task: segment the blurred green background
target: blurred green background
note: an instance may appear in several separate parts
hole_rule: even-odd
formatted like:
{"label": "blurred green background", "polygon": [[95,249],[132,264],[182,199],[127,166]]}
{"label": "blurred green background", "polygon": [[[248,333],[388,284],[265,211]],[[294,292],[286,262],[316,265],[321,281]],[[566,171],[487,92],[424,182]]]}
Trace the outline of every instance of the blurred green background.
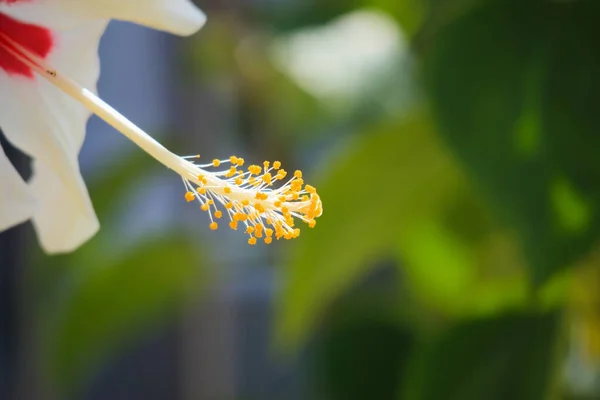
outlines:
{"label": "blurred green background", "polygon": [[[175,152],[224,158],[233,153],[253,162],[280,159],[288,170],[304,169],[306,180],[317,187],[325,209],[314,230],[305,229],[295,241],[249,248],[242,234],[209,231],[205,215],[186,206],[177,179],[121,138],[122,152],[87,146],[81,158],[95,154],[106,163],[83,170],[103,229],[94,239],[70,256],[42,256],[29,227],[7,233],[19,243],[14,284],[17,315],[11,378],[17,398],[64,399],[300,399],[363,400],[600,399],[600,5],[597,1],[487,0],[208,0],[198,2],[210,18],[201,33],[183,40],[157,36],[165,52],[171,93],[169,123],[151,130]],[[104,61],[115,56],[108,45],[101,52]],[[145,113],[133,119],[144,128]],[[95,144],[105,139],[89,134]]]}

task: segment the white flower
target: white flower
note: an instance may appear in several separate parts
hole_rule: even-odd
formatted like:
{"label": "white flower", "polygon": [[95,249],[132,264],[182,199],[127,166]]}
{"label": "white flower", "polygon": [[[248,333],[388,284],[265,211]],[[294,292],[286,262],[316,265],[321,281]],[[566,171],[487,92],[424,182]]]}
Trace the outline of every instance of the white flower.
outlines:
{"label": "white flower", "polygon": [[[272,235],[289,239],[298,236],[299,230],[294,227],[293,217],[300,218],[312,227],[322,211],[321,201],[312,186],[304,186],[300,171],[280,188],[272,188],[273,183],[287,175],[277,162],[261,171],[261,167],[251,165],[246,173],[235,169],[243,164],[243,160],[236,157],[199,166],[189,161],[190,157],[177,157],[92,93],[99,74],[97,50],[100,37],[110,19],[127,20],[182,35],[192,34],[204,24],[205,16],[188,0],[0,0],[0,127],[10,142],[33,159],[33,178],[24,183],[0,149],[0,231],[31,218],[44,251],[52,253],[72,251],[94,235],[99,225],[79,170],[78,155],[85,136],[85,125],[91,111],[129,138],[145,151],[181,176],[188,191],[185,197],[188,201],[199,200],[202,209],[209,212],[211,229],[216,229],[224,210],[231,220],[230,227],[236,229],[239,222],[245,225],[250,245],[263,236],[266,243],[270,243]],[[215,167],[228,161],[233,165],[226,171],[212,172],[202,168]]]}
{"label": "white flower", "polygon": [[85,125],[91,112],[76,101],[36,74],[33,69],[17,59],[10,51],[20,46],[54,68],[90,90],[94,90],[99,73],[99,63],[97,52],[99,41],[110,19],[126,20],[182,35],[194,33],[205,23],[205,15],[188,0],[0,0],[0,128],[11,143],[33,159],[33,176],[28,183],[23,182],[0,147],[0,231],[31,218],[42,246],[48,252],[64,252],[74,250],[96,233],[99,225],[79,170],[78,155],[85,136]]}

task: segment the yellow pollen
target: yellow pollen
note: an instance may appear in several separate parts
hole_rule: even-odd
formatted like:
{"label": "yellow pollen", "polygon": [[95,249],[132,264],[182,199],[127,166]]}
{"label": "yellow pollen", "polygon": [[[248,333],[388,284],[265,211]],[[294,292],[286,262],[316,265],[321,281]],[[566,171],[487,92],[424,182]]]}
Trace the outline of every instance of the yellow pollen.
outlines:
{"label": "yellow pollen", "polygon": [[237,170],[236,170],[235,166],[231,166],[228,172],[227,172],[225,176],[228,177],[232,177],[236,174]]}
{"label": "yellow pollen", "polygon": [[265,173],[262,177],[263,182],[270,184],[272,180],[272,175],[269,173]]}
{"label": "yellow pollen", "polygon": [[[186,188],[185,199],[190,202],[197,199],[200,203],[200,208],[209,213],[211,230],[218,230],[218,221],[224,219],[231,229],[238,230],[240,222],[244,224],[243,230],[249,235],[248,243],[254,245],[260,239],[269,244],[276,239],[292,239],[300,236],[300,231],[295,225],[298,219],[304,222],[311,228],[316,226],[315,218],[319,217],[323,210],[320,199],[314,186],[305,185],[301,171],[295,171],[291,180],[284,180],[289,174],[283,169],[280,161],[265,161],[258,165],[252,164],[245,169],[239,168],[244,165],[244,160],[236,156],[232,156],[225,160],[213,159],[210,164],[198,165],[192,163],[192,175],[198,177],[186,179]],[[214,172],[204,170],[205,167],[221,168]]]}

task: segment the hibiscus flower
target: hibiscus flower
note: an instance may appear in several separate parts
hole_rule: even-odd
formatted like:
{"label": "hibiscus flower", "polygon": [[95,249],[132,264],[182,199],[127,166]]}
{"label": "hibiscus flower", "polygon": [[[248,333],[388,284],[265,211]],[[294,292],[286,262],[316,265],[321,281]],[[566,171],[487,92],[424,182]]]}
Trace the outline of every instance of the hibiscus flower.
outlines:
{"label": "hibiscus flower", "polygon": [[[185,198],[188,202],[198,201],[201,209],[208,212],[211,230],[217,229],[219,219],[226,215],[233,230],[242,223],[252,245],[260,238],[270,244],[272,237],[289,239],[299,235],[299,230],[294,227],[294,217],[303,220],[312,227],[322,211],[320,199],[313,187],[304,184],[300,170],[276,189],[272,184],[288,175],[279,162],[264,162],[264,168],[253,164],[245,171],[239,169],[245,162],[236,156],[202,165],[194,163],[200,156],[179,157],[169,151],[95,95],[94,90],[99,73],[97,50],[100,39],[110,19],[126,20],[181,35],[189,35],[199,30],[205,20],[204,14],[187,0],[0,0],[0,127],[10,143],[32,158],[33,177],[25,183],[0,148],[0,177],[3,187],[0,193],[0,231],[31,218],[43,250],[50,253],[67,252],[75,249],[95,234],[99,224],[78,166],[78,155],[85,136],[85,124],[91,113],[95,113],[160,162],[180,175],[186,188]],[[227,170],[218,170],[219,166],[227,164]]]}

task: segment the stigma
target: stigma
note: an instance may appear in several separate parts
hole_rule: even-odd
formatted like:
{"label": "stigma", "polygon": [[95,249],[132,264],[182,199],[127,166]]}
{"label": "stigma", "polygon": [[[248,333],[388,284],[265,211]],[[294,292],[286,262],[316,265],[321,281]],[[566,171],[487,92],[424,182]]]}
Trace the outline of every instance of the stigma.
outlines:
{"label": "stigma", "polygon": [[316,225],[316,218],[322,215],[322,203],[314,187],[304,183],[301,171],[296,171],[292,174],[288,174],[279,161],[270,162],[266,161],[261,165],[250,165],[244,169],[244,159],[234,156],[224,160],[216,159],[209,163],[203,164],[196,163],[200,155],[182,157],[182,161],[186,164],[186,174],[181,174],[186,191],[184,197],[188,203],[198,202],[201,210],[207,212],[210,222],[209,226],[211,230],[217,230],[221,224],[226,224],[232,229],[242,231],[249,236],[248,241],[249,245],[255,245],[259,239],[270,245],[274,239],[292,239],[300,236],[300,230],[296,225],[297,221],[305,223],[311,228]]}

